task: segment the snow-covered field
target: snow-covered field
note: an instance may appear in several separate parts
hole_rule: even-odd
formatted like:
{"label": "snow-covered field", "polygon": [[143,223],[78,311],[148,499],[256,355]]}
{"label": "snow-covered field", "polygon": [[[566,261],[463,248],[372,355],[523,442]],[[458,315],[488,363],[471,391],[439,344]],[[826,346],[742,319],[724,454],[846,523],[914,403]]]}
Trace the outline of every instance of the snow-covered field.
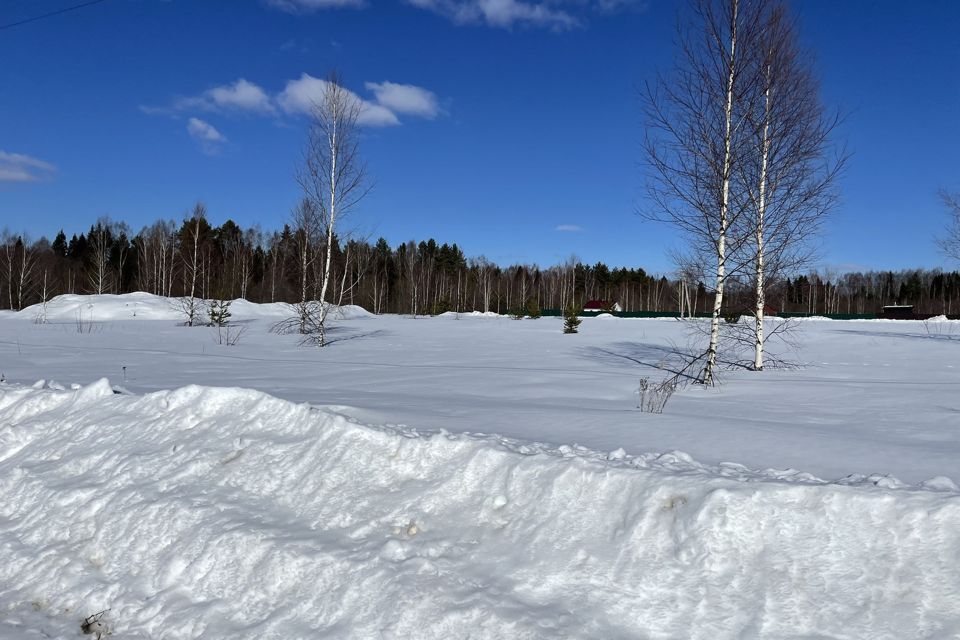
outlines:
{"label": "snow-covered field", "polygon": [[522,320],[471,315],[419,318],[370,316],[358,308],[345,309],[329,348],[299,347],[297,337],[268,331],[286,313],[282,305],[233,304],[234,321],[246,330],[235,347],[218,344],[215,328],[182,328],[167,301],[146,295],[60,298],[47,307],[46,324],[36,324],[37,308],[0,317],[0,490],[0,638],[74,637],[86,616],[110,608],[103,618],[121,638],[960,638],[960,366],[960,323],[803,321],[793,370],[727,371],[718,389],[683,388],[661,416],[636,410],[638,377],[663,378],[657,365],[686,343],[684,324],[670,320],[587,318],[576,336],[562,335],[560,319]]}

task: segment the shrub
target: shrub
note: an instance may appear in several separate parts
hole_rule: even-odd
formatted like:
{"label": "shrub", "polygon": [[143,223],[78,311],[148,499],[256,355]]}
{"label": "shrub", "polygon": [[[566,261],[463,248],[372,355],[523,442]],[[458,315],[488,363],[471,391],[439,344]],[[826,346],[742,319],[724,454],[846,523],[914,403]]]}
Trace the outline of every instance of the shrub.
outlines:
{"label": "shrub", "polygon": [[638,393],[639,391],[639,407],[641,411],[650,413],[661,414],[667,402],[672,395],[678,388],[678,381],[674,378],[669,378],[664,380],[659,383],[651,384],[648,377],[640,378]]}

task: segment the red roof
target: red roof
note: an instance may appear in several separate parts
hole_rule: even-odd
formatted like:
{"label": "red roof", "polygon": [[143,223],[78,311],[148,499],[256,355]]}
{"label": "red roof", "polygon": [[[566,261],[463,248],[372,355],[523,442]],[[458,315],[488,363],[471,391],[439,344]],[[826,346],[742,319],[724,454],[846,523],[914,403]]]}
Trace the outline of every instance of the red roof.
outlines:
{"label": "red roof", "polygon": [[592,300],[585,303],[584,309],[597,309],[599,310],[612,307],[615,303],[611,301],[596,300]]}

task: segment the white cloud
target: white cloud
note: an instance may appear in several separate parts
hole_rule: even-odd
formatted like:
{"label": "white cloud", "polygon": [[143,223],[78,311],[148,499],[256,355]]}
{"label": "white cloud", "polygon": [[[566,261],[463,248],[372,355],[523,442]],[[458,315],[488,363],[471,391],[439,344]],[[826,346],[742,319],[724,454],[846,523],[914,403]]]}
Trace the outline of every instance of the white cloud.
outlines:
{"label": "white cloud", "polygon": [[562,224],[555,227],[555,231],[560,232],[570,232],[575,233],[582,232],[583,228],[579,225],[567,224]]}
{"label": "white cloud", "polygon": [[361,101],[361,109],[357,120],[358,124],[366,126],[390,126],[400,124],[399,120],[393,112],[382,106],[371,103],[367,101]]}
{"label": "white cloud", "polygon": [[31,156],[15,153],[11,153],[0,150],[0,182],[35,182],[49,177],[56,171],[56,167],[49,163]]}
{"label": "white cloud", "polygon": [[[327,81],[303,73],[299,79],[288,81],[285,88],[277,97],[277,102],[283,110],[289,113],[297,113],[306,114],[310,113],[313,104],[321,99],[327,86]],[[358,123],[366,126],[389,126],[401,124],[393,111],[382,105],[364,100],[355,94],[347,90],[350,96],[359,102],[361,106]]]}
{"label": "white cloud", "polygon": [[222,144],[227,142],[227,138],[220,133],[214,126],[198,118],[192,117],[188,119],[187,130],[189,135],[199,142],[203,152],[209,155],[214,155],[218,153]]}
{"label": "white cloud", "polygon": [[378,104],[396,113],[414,115],[430,119],[436,118],[440,111],[436,95],[432,92],[414,85],[396,83],[385,81],[380,83],[369,82],[365,83],[366,89],[373,92]]}
{"label": "white cloud", "polygon": [[205,92],[205,96],[217,106],[226,109],[234,109],[254,111],[268,113],[272,113],[274,108],[267,93],[257,85],[241,78],[231,85],[219,86]]}
{"label": "white cloud", "polygon": [[565,11],[551,7],[546,3],[534,3],[515,0],[407,0],[414,6],[432,11],[447,17],[457,24],[484,24],[495,27],[511,28],[515,25],[522,25],[544,27],[560,31],[580,26],[580,21]]}
{"label": "white cloud", "polygon": [[159,107],[140,105],[139,110],[148,115],[158,115],[175,116],[179,113],[192,111],[217,112],[251,112],[257,114],[274,114],[276,110],[269,95],[259,86],[242,78],[230,84],[216,86],[196,96],[175,97],[170,107]]}
{"label": "white cloud", "polygon": [[361,8],[367,5],[365,0],[266,0],[266,5],[294,14],[310,12],[323,9],[340,8]]}
{"label": "white cloud", "polygon": [[[232,83],[214,87],[197,96],[175,98],[170,107],[139,106],[144,114],[178,117],[182,113],[197,112],[220,113],[246,113],[274,116],[281,112],[293,115],[309,114],[314,103],[321,99],[328,85],[326,80],[303,73],[300,78],[288,81],[281,92],[272,96],[259,86],[242,78]],[[363,126],[381,127],[400,125],[398,114],[433,119],[442,112],[437,97],[433,92],[418,86],[385,81],[379,83],[369,82],[364,85],[374,96],[374,100],[367,100],[348,90],[348,94],[360,104],[358,123]],[[209,124],[192,117],[188,129],[195,138],[202,134],[199,126]]]}
{"label": "white cloud", "polygon": [[320,100],[328,82],[303,73],[299,79],[288,81],[284,89],[276,98],[277,102],[283,110],[289,113],[309,113],[314,102]]}
{"label": "white cloud", "polygon": [[200,119],[191,117],[188,122],[187,129],[191,136],[199,140],[211,142],[227,142],[226,138],[214,127],[208,123]]}

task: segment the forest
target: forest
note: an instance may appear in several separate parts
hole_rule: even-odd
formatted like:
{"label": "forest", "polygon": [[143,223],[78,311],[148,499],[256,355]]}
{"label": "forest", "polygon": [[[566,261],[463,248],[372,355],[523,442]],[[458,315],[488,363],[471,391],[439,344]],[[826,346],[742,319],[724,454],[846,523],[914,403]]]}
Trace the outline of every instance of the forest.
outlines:
{"label": "forest", "polygon": [[[192,251],[196,248],[196,295],[210,299],[246,299],[253,302],[298,302],[302,280],[316,288],[320,278],[304,276],[297,251],[303,235],[288,226],[267,233],[256,227],[244,229],[231,220],[212,227],[201,207],[179,224],[162,219],[133,234],[127,224],[103,217],[85,232],[68,237],[61,229],[52,242],[44,236],[35,241],[5,232],[0,241],[0,308],[19,310],[61,294],[114,294],[141,291],[172,297],[188,296]],[[676,274],[653,274],[639,267],[582,264],[575,256],[558,265],[497,265],[482,256],[468,258],[456,243],[438,243],[435,239],[391,245],[386,241],[343,240],[333,237],[330,302],[359,305],[376,314],[389,313],[427,315],[453,311],[491,311],[506,314],[533,304],[542,309],[560,309],[592,299],[619,303],[624,311],[709,313],[713,292],[701,281],[690,281]],[[768,284],[767,313],[852,314],[878,313],[886,304],[910,304],[917,313],[954,314],[960,311],[960,273],[954,271],[908,269],[896,271],[845,272],[815,271],[787,275]],[[754,299],[749,274],[732,274],[724,304],[728,311],[748,313]],[[308,264],[308,269],[319,269],[319,262]]]}

